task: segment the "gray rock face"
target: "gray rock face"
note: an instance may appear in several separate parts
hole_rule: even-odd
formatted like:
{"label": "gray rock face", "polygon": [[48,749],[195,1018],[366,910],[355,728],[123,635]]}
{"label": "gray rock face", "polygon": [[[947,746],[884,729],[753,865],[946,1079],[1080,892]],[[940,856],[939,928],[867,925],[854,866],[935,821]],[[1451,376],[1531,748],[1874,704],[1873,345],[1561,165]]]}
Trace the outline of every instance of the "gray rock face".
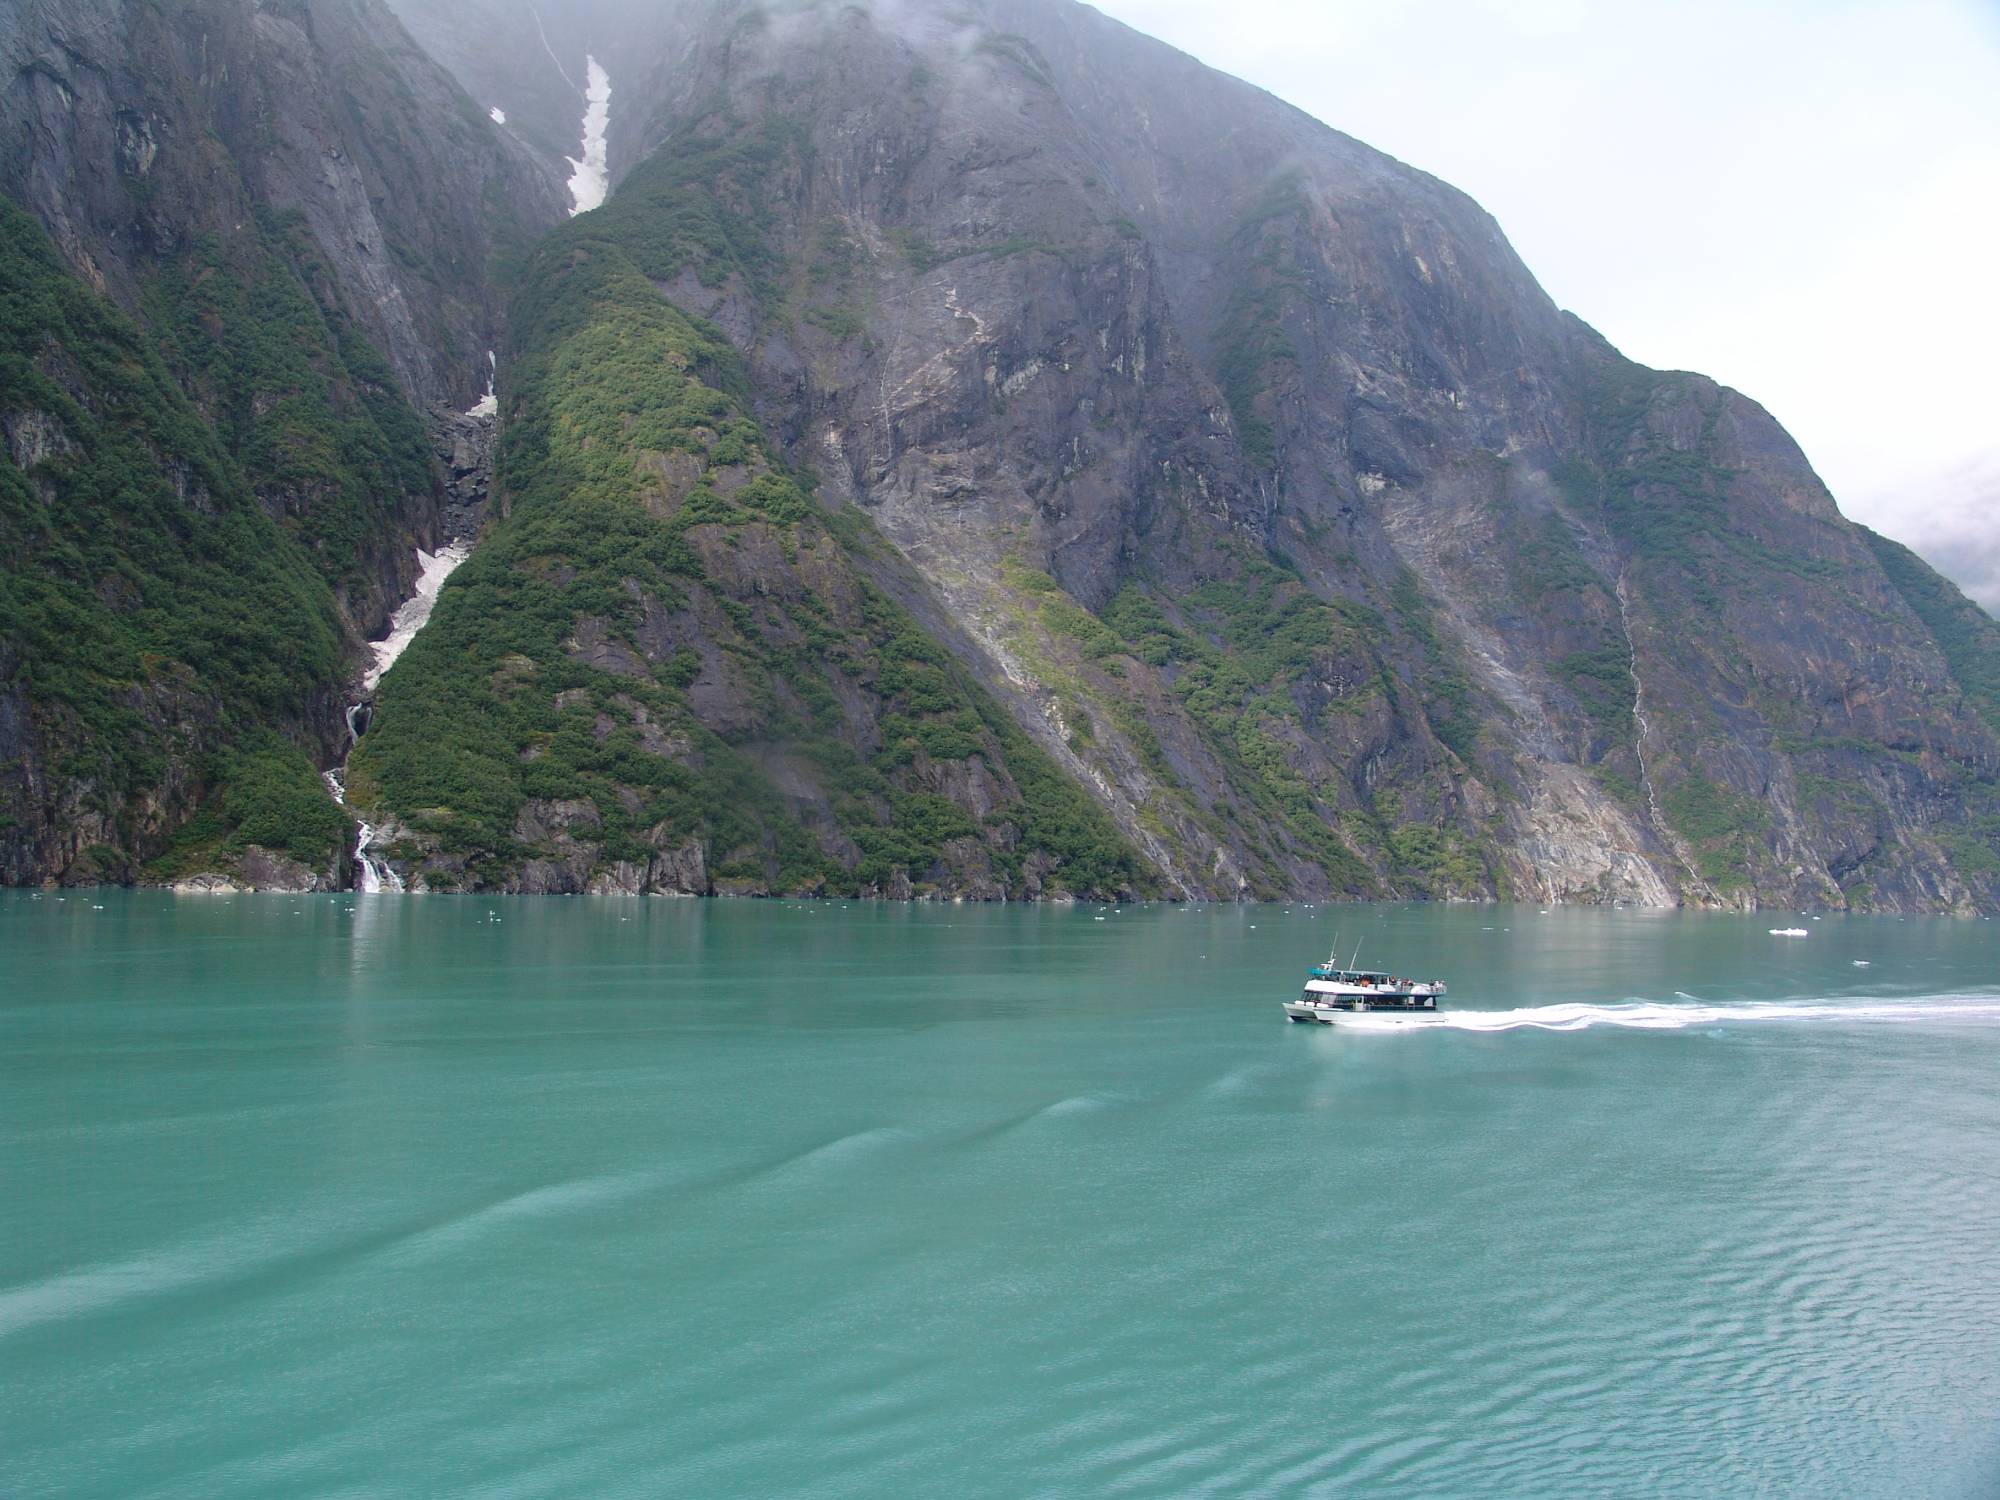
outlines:
{"label": "gray rock face", "polygon": [[432,407],[427,425],[439,469],[444,481],[439,530],[442,539],[465,540],[476,538],[486,521],[491,494],[494,444],[497,436],[497,416],[456,411],[446,407]]}
{"label": "gray rock face", "polygon": [[[645,248],[647,282],[735,346],[756,425],[829,510],[867,515],[803,562],[754,526],[686,531],[704,585],[682,603],[635,585],[562,626],[563,663],[612,683],[555,710],[689,766],[699,733],[745,750],[750,778],[809,815],[817,794],[798,747],[767,743],[796,710],[742,664],[794,646],[772,605],[807,595],[845,621],[859,574],[945,646],[1115,823],[1167,892],[1206,897],[1382,895],[1970,911],[2000,901],[2000,630],[1909,554],[1847,523],[1795,444],[1756,403],[1709,380],[1637,368],[1542,293],[1489,216],[1463,194],[1068,0],[786,5],[394,0],[410,27],[473,95],[460,92],[371,0],[206,0],[173,11],[29,0],[0,18],[0,183],[46,222],[81,275],[131,301],[146,266],[259,212],[302,225],[411,397],[430,406],[440,482],[399,524],[458,536],[508,505],[508,460],[489,478],[489,428],[456,416],[483,386],[488,347],[530,361],[551,351],[508,345],[487,264],[561,216],[585,49],[612,67],[614,196],[603,220]],[[540,781],[495,877],[512,890],[765,891],[741,849],[703,847],[675,817],[640,852],[592,827],[620,804]],[[879,893],[993,894],[993,810],[1018,793],[994,755],[897,772],[988,829],[929,871],[897,869]],[[663,522],[697,493],[723,501],[755,476],[721,458],[705,468],[684,444],[634,452],[636,505]],[[824,684],[846,752],[874,753],[882,704],[837,671]],[[17,467],[53,466],[35,414],[0,412]],[[532,576],[566,585],[582,558],[536,554]],[[1039,852],[1016,872],[1027,895],[1056,885]],[[823,853],[852,868],[838,829],[807,817]],[[669,726],[638,701],[656,687],[689,716]],[[423,868],[447,886],[466,872],[436,855]]]}
{"label": "gray rock face", "polygon": [[387,0],[422,48],[450,71],[485,111],[498,107],[506,117],[504,129],[565,179],[570,169],[566,158],[578,156],[585,108],[586,58],[594,54],[613,74],[613,164],[629,155],[623,101],[625,88],[653,63],[665,5],[617,0],[566,0],[560,4],[525,4],[518,0]]}
{"label": "gray rock face", "polygon": [[[861,506],[923,577],[923,596],[904,599],[1110,811],[1173,887],[1195,894],[1513,894],[1534,899],[1962,908],[1994,901],[1994,634],[1939,637],[1922,577],[1891,578],[1783,431],[1755,404],[1710,382],[1632,367],[1542,293],[1489,216],[1462,194],[1068,0],[980,0],[956,6],[698,4],[573,16],[621,32],[614,128],[621,188],[669,205],[692,193],[736,227],[731,260],[689,246],[662,293],[724,330],[749,359],[759,415],[821,479],[823,500]],[[479,53],[483,77],[502,79],[508,60]]]}
{"label": "gray rock face", "polygon": [[485,384],[485,352],[498,344],[502,307],[487,273],[492,256],[521,248],[562,213],[563,194],[552,169],[491,123],[375,0],[205,0],[163,8],[123,6],[108,0],[23,0],[0,14],[0,187],[42,220],[73,265],[98,289],[131,301],[139,262],[175,255],[205,235],[225,242],[252,213],[295,216],[312,238],[404,386],[418,402],[470,406]]}
{"label": "gray rock face", "polygon": [[252,846],[238,858],[239,880],[245,889],[293,892],[327,892],[344,888],[337,871],[313,871],[287,856]]}
{"label": "gray rock face", "polygon": [[[415,580],[415,549],[475,530],[485,515],[492,422],[443,418],[449,455],[431,469],[418,412],[434,401],[455,413],[484,390],[504,311],[491,271],[561,216],[561,184],[546,164],[491,124],[374,0],[205,0],[165,7],[96,0],[27,0],[0,10],[0,189],[37,219],[84,284],[134,317],[210,430],[154,442],[158,467],[195,524],[218,516],[214,442],[320,578],[297,583],[313,604],[330,603],[342,656],[355,664]],[[252,709],[222,705],[174,663],[168,641],[155,679],[117,686],[136,738],[161,744],[159,779],[119,804],[102,782],[62,772],[88,734],[63,707],[6,678],[14,749],[0,783],[10,820],[0,879],[131,879],[218,788],[198,766],[227,737],[271,729],[328,765],[345,743],[332,685],[301,680]],[[0,405],[5,460],[52,509],[76,448],[52,414]],[[86,411],[111,408],[61,349],[15,349]],[[115,566],[95,580],[96,603],[117,618],[138,604]],[[271,637],[250,646],[297,670],[298,642],[264,621]],[[137,526],[124,532],[141,575],[166,551]],[[42,566],[9,548],[6,568]]]}

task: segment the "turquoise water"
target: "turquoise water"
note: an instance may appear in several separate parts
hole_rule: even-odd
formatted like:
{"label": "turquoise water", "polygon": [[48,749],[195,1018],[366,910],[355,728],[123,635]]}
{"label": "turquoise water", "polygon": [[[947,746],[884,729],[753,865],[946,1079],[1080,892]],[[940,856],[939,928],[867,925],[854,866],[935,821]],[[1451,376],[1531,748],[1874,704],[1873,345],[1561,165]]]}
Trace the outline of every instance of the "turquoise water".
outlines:
{"label": "turquoise water", "polygon": [[[86,1496],[1688,1495],[1988,1496],[2000,1491],[2000,939],[1996,923],[1826,918],[1802,941],[1768,936],[1788,919],[1500,908],[1020,910],[699,902],[19,894],[0,896],[0,1494]],[[1416,1035],[1286,1026],[1277,1008],[1340,928],[1375,962],[1449,979],[1455,1023]]]}

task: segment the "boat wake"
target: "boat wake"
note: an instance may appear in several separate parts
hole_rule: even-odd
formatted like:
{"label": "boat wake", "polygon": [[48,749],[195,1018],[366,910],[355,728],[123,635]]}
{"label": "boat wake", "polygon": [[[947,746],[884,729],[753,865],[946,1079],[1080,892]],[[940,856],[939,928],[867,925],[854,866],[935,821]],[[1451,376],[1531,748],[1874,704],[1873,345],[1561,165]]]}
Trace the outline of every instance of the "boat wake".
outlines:
{"label": "boat wake", "polygon": [[1490,1011],[1450,1010],[1417,1024],[1396,1016],[1342,1016],[1340,1029],[1392,1031],[1443,1030],[1490,1033],[1519,1030],[1578,1031],[1604,1026],[1646,1030],[1676,1030],[1722,1024],[1779,1022],[1849,1024],[1954,1022],[1987,1024],[2000,1022],[2000,996],[1934,996],[1911,1000],[1684,1002],[1677,1003],[1634,1001],[1616,1004],[1569,1003]]}

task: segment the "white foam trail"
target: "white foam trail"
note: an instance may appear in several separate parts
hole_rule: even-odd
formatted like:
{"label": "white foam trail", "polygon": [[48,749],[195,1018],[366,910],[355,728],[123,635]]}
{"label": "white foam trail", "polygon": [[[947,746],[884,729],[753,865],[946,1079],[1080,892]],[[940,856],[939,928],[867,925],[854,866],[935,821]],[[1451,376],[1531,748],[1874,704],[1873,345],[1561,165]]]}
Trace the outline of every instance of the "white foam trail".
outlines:
{"label": "white foam trail", "polygon": [[586,111],[583,120],[582,159],[568,158],[574,171],[568,183],[573,202],[572,216],[600,207],[608,194],[608,144],[606,139],[611,88],[607,72],[593,56],[587,56]]}
{"label": "white foam trail", "polygon": [[430,618],[440,590],[448,577],[470,553],[470,543],[461,541],[448,544],[432,555],[418,548],[419,575],[414,592],[393,614],[389,636],[371,644],[375,664],[363,676],[363,688],[371,693],[385,674]]}
{"label": "white foam trail", "polygon": [[1450,1010],[1419,1024],[1393,1016],[1358,1015],[1339,1019],[1340,1029],[1406,1032],[1434,1030],[1493,1033],[1517,1030],[1579,1031],[1602,1025],[1647,1030],[1676,1030],[1709,1025],[1755,1022],[1869,1023],[1931,1021],[2000,1022],[2000,999],[1967,996],[1918,1000],[1792,1001],[1674,1004],[1638,1001],[1619,1004],[1570,1003],[1496,1011]]}

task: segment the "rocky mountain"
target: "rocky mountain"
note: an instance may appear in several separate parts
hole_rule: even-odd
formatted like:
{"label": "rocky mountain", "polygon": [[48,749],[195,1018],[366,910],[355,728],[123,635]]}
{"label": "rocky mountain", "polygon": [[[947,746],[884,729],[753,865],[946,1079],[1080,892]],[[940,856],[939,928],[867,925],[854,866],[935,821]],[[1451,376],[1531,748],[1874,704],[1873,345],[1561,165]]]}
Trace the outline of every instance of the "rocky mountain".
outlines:
{"label": "rocky mountain", "polygon": [[[465,87],[461,93],[372,5],[258,6],[250,28],[311,23],[339,95],[397,67],[403,116],[462,144],[396,165],[370,107],[342,112],[337,151],[402,210],[397,170],[454,193],[400,281],[408,318],[365,296],[369,267],[304,218],[361,345],[383,352],[404,405],[469,398],[482,339],[499,352],[497,503],[428,626],[384,680],[347,779],[402,878],[436,888],[971,895],[1418,896],[1970,911],[2000,899],[2000,628],[1909,552],[1846,522],[1796,446],[1755,403],[1698,376],[1639,368],[1546,298],[1488,216],[1460,193],[1068,0],[755,5],[397,1],[403,21]],[[160,255],[37,193],[13,133],[0,171],[85,276],[141,317],[223,445],[254,453],[221,412],[238,382],[209,381],[147,289]],[[510,260],[578,152],[583,52],[609,70],[611,198]],[[301,161],[275,129],[242,175],[280,211]],[[264,501],[328,580],[394,577],[375,559],[333,567],[306,527]],[[392,550],[419,536],[426,504],[413,468],[391,526]],[[458,283],[439,266],[484,244],[483,275]],[[51,93],[22,70],[7,101]],[[294,734],[325,765],[339,745]]]}
{"label": "rocky mountain", "polygon": [[487,119],[379,6],[340,0],[276,5],[227,0],[162,7],[97,0],[27,0],[0,13],[0,185],[8,195],[6,338],[0,349],[7,590],[0,717],[0,871],[8,880],[168,877],[250,859],[250,880],[344,882],[352,822],[330,806],[316,771],[341,755],[345,682],[415,576],[416,545],[436,546],[451,518],[449,478],[435,459],[432,409],[471,405],[489,378],[508,269],[563,209],[555,173]]}

